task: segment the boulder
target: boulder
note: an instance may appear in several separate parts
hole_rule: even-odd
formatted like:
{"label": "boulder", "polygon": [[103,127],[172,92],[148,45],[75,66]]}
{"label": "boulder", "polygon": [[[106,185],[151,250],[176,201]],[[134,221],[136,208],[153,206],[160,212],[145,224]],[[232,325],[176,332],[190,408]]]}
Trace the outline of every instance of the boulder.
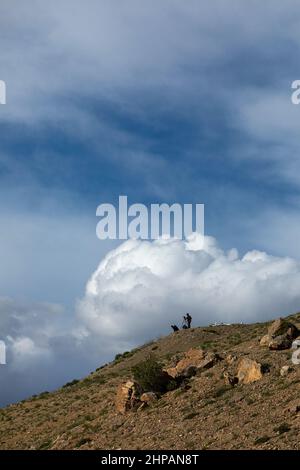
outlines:
{"label": "boulder", "polygon": [[197,367],[193,366],[189,366],[179,375],[184,378],[190,378],[196,375],[197,373]]}
{"label": "boulder", "polygon": [[297,399],[293,401],[289,404],[287,411],[291,413],[292,414],[296,414],[300,412],[300,401]]}
{"label": "boulder", "polygon": [[172,367],[164,370],[173,378],[176,378],[181,375],[186,374],[189,368],[192,367],[197,367],[201,362],[205,356],[204,350],[200,349],[191,349],[184,353],[184,354],[183,358],[178,361],[175,367]]}
{"label": "boulder", "polygon": [[164,370],[173,378],[177,378],[181,377],[188,378],[194,375],[203,370],[213,367],[216,363],[223,359],[217,354],[212,352],[204,353],[204,351],[200,349],[191,349],[185,353],[184,357],[178,362],[176,366]]}
{"label": "boulder", "polygon": [[234,376],[227,371],[224,371],[223,376],[225,380],[226,385],[231,385],[233,387],[238,384],[238,378],[235,376]]}
{"label": "boulder", "polygon": [[239,362],[236,375],[238,379],[239,383],[243,383],[246,384],[254,382],[261,379],[263,375],[262,372],[262,368],[261,364],[255,361],[248,358],[242,358]]}
{"label": "boulder", "polygon": [[153,392],[145,392],[140,396],[140,400],[142,403],[146,403],[149,404],[154,402],[158,400],[158,399],[157,395]]}
{"label": "boulder", "polygon": [[293,348],[291,349],[296,349],[300,348],[300,337],[296,338],[293,342],[291,347]]}
{"label": "boulder", "polygon": [[174,379],[178,376],[178,373],[176,367],[170,367],[172,368],[167,368],[163,370],[168,374],[168,375]]}
{"label": "boulder", "polygon": [[287,337],[293,340],[295,339],[299,336],[300,332],[299,330],[294,324],[290,323],[290,325],[286,333]]}
{"label": "boulder", "polygon": [[212,367],[218,362],[222,360],[223,360],[223,358],[217,354],[213,352],[210,352],[206,354],[204,359],[201,361],[197,367],[197,372],[202,370],[204,369],[208,369]]}
{"label": "boulder", "polygon": [[181,374],[187,367],[191,366],[198,367],[201,363],[205,356],[204,350],[200,349],[189,349],[185,354],[183,358],[177,363],[175,368],[176,368],[178,374]]}
{"label": "boulder", "polygon": [[292,323],[288,321],[281,318],[280,318],[276,320],[269,326],[268,331],[268,335],[272,337],[273,338],[278,336],[285,335],[290,339],[295,339],[300,333],[297,327]]}
{"label": "boulder", "polygon": [[268,347],[272,339],[272,337],[268,334],[266,335],[264,335],[261,339],[259,345],[260,343],[260,346],[264,347]]}
{"label": "boulder", "polygon": [[124,414],[125,412],[136,409],[140,404],[139,397],[141,393],[141,389],[139,385],[135,382],[131,381],[127,381],[127,382],[119,385],[116,396],[115,403],[116,410],[120,413]]}
{"label": "boulder", "polygon": [[280,369],[280,375],[283,377],[287,375],[294,370],[293,369],[291,366],[287,365],[286,365],[284,366]]}
{"label": "boulder", "polygon": [[284,333],[283,335],[277,336],[272,339],[271,340],[269,344],[269,349],[272,350],[281,350],[290,349],[292,344],[292,340],[288,338]]}

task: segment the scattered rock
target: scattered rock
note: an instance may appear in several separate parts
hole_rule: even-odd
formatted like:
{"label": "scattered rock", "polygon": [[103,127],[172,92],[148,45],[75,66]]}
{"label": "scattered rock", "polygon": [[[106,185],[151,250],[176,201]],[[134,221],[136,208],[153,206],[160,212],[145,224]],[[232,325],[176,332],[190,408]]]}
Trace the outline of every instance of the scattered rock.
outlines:
{"label": "scattered rock", "polygon": [[177,353],[171,357],[171,358],[169,363],[171,368],[175,368],[178,363],[182,358],[183,360],[184,354],[182,351],[181,353]]}
{"label": "scattered rock", "polygon": [[232,398],[231,402],[236,403],[238,403],[244,400],[244,395],[240,393],[237,392],[237,394],[236,392]]}
{"label": "scattered rock", "polygon": [[297,339],[293,341],[292,345],[292,349],[296,349],[300,348],[300,337],[297,338]]}
{"label": "scattered rock", "polygon": [[223,374],[223,376],[227,385],[231,385],[233,387],[238,384],[238,377],[234,376],[227,371],[226,370]]}
{"label": "scattered rock", "polygon": [[293,369],[291,366],[287,365],[286,365],[282,367],[280,371],[280,375],[283,377],[287,375],[294,370]]}
{"label": "scattered rock", "polygon": [[237,372],[237,377],[239,382],[242,383],[246,384],[254,382],[261,379],[263,375],[262,372],[262,368],[261,364],[255,361],[248,358],[242,358],[239,362]]}
{"label": "scattered rock", "polygon": [[193,366],[188,366],[181,374],[182,377],[185,378],[190,378],[196,375],[198,370],[197,367]]}
{"label": "scattered rock", "polygon": [[225,360],[228,365],[231,365],[238,359],[237,356],[230,354],[226,356]]}
{"label": "scattered rock", "polygon": [[140,386],[135,382],[131,381],[127,381],[127,382],[118,386],[115,402],[115,406],[117,411],[124,414],[126,412],[130,410],[136,409],[140,404],[139,396],[141,392]]}
{"label": "scattered rock", "polygon": [[177,379],[181,377],[184,378],[189,378],[204,370],[212,367],[223,358],[217,354],[213,352],[204,353],[204,351],[200,349],[190,349],[178,363],[175,367],[165,369],[165,372],[173,378]]}
{"label": "scattered rock", "polygon": [[192,388],[190,384],[186,381],[185,380],[181,382],[180,387],[181,391],[187,391],[191,389]]}
{"label": "scattered rock", "polygon": [[208,369],[212,367],[218,362],[224,359],[219,355],[213,352],[210,352],[206,354],[205,358],[201,361],[197,367],[197,372],[202,370],[203,369]]}
{"label": "scattered rock", "polygon": [[172,368],[167,368],[163,370],[168,374],[168,375],[174,379],[178,377],[178,373],[176,367],[170,367]]}
{"label": "scattered rock", "polygon": [[292,340],[290,339],[285,335],[279,335],[281,336],[277,336],[270,341],[269,345],[269,349],[272,350],[281,350],[290,349],[290,348],[292,344]]}
{"label": "scattered rock", "polygon": [[266,335],[264,335],[261,339],[259,345],[260,343],[260,346],[264,347],[268,347],[271,341],[272,341],[272,337],[268,334]]}
{"label": "scattered rock", "polygon": [[183,358],[177,363],[175,368],[176,368],[178,374],[181,374],[187,367],[192,366],[196,367],[200,365],[205,356],[204,350],[200,349],[190,349],[190,350],[186,352]]}
{"label": "scattered rock", "polygon": [[184,354],[183,358],[179,360],[175,366],[170,368],[164,370],[171,376],[171,377],[176,378],[181,375],[182,375],[187,372],[190,367],[196,367],[201,363],[205,356],[204,350],[200,349],[190,349]]}
{"label": "scattered rock", "polygon": [[279,318],[272,323],[268,329],[268,335],[274,338],[275,337],[279,336],[284,335],[290,339],[295,339],[300,333],[296,326],[292,323],[285,320],[281,318]]}
{"label": "scattered rock", "polygon": [[141,402],[149,404],[157,401],[158,399],[157,395],[153,392],[145,392],[140,396],[140,400]]}
{"label": "scattered rock", "polygon": [[300,334],[299,329],[292,323],[286,320],[279,318],[270,325],[268,329],[268,334],[263,336],[260,341],[260,345],[264,347],[264,346],[269,347],[270,350],[284,350],[290,348],[293,340]]}
{"label": "scattered rock", "polygon": [[300,412],[300,401],[298,400],[297,400],[293,401],[293,402],[289,404],[289,406],[287,410],[292,414],[296,414]]}

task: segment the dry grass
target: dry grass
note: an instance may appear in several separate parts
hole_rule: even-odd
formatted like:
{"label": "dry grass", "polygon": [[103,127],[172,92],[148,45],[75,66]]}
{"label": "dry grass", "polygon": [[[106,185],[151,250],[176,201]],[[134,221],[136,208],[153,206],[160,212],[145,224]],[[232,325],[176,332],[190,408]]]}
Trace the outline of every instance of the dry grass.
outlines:
{"label": "dry grass", "polygon": [[[183,330],[120,356],[112,363],[100,368],[83,380],[69,384],[53,393],[45,393],[0,410],[0,449],[217,449],[248,449],[252,448],[281,449],[300,449],[299,435],[300,425],[300,413],[293,415],[288,410],[289,404],[300,398],[300,366],[283,379],[279,374],[281,366],[289,363],[290,352],[271,352],[259,347],[258,340],[265,332],[267,324],[252,324],[208,327]],[[166,393],[154,406],[135,413],[130,412],[124,416],[116,414],[114,406],[115,392],[118,384],[131,376],[131,368],[152,353],[167,365],[172,364],[172,358],[192,347],[199,347],[216,351],[223,356],[229,353],[239,356],[246,355],[268,366],[269,370],[259,382],[233,388],[225,386],[222,376],[223,362],[190,381],[191,388],[187,390],[180,389]],[[299,321],[300,315],[292,318]]]}

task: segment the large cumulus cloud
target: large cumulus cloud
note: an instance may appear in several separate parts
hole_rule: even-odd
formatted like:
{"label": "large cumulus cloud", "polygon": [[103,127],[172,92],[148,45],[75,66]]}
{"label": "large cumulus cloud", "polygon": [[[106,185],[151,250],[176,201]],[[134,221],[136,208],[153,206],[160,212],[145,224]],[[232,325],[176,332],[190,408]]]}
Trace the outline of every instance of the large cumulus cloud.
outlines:
{"label": "large cumulus cloud", "polygon": [[85,295],[76,305],[73,317],[62,306],[50,303],[27,303],[0,296],[0,339],[5,341],[7,348],[7,366],[0,365],[1,388],[0,393],[0,405],[16,401],[38,392],[54,389],[69,380],[84,376],[91,370],[113,358],[115,354],[143,343],[158,336],[170,333],[170,323],[180,324],[182,314],[188,311],[192,314],[194,325],[202,325],[216,322],[241,322],[262,321],[298,310],[300,303],[300,262],[288,257],[275,257],[260,251],[251,251],[240,257],[236,249],[223,252],[214,238],[193,236],[188,240],[162,240],[150,241],[128,240],[107,254],[87,283]]}
{"label": "large cumulus cloud", "polygon": [[281,314],[288,314],[300,308],[300,264],[296,260],[286,257],[275,257],[259,251],[250,251],[240,258],[236,249],[226,252],[222,251],[213,237],[206,237],[202,249],[195,237],[187,241],[175,240],[140,241],[136,240],[127,241],[111,252],[103,259],[87,284],[85,296],[79,304],[79,318],[91,333],[133,344],[167,332],[171,322],[180,323],[182,314],[188,311],[192,314],[195,326],[216,322],[246,322],[266,320]]}

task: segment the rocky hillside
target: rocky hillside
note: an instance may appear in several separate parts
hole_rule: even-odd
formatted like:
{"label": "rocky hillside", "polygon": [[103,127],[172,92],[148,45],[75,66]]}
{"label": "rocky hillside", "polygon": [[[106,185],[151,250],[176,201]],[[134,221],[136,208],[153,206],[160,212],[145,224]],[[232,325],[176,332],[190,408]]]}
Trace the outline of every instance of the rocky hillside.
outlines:
{"label": "rocky hillside", "polygon": [[[300,449],[300,366],[292,363],[292,342],[299,334],[300,314],[295,314],[284,321],[246,325],[214,326],[182,330],[129,352],[117,356],[115,361],[97,370],[83,380],[70,382],[54,393],[46,392],[0,410],[0,449],[260,449]],[[171,386],[162,393],[148,389],[143,391],[139,384],[132,381],[132,368],[152,355],[163,364],[165,379],[170,380]]]}

